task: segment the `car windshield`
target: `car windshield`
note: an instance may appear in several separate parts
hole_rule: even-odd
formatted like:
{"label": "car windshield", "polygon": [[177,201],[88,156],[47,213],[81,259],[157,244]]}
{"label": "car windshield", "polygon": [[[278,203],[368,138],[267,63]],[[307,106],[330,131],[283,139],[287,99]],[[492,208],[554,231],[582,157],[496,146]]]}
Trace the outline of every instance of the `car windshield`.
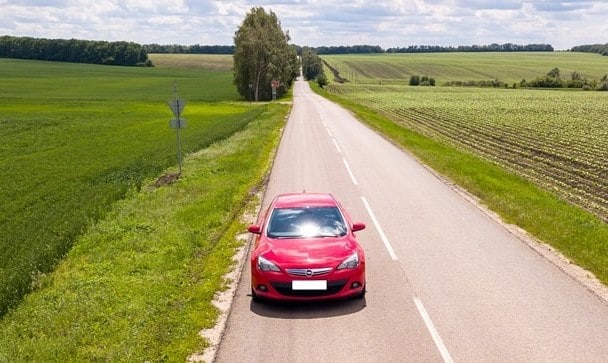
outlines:
{"label": "car windshield", "polygon": [[334,237],[346,235],[347,229],[340,211],[337,207],[309,207],[305,208],[278,208],[273,211],[269,223],[267,233],[270,238],[300,238],[323,237]]}

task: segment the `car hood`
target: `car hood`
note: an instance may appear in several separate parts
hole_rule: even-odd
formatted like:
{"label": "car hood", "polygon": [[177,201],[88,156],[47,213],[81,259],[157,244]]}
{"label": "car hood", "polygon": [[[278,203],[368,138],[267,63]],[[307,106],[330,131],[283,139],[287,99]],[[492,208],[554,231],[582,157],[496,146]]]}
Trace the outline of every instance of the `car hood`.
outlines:
{"label": "car hood", "polygon": [[271,260],[285,268],[306,266],[309,267],[326,267],[336,265],[352,254],[356,249],[355,244],[346,236],[337,238],[333,237],[298,239],[267,239],[265,242],[257,251],[266,258]]}

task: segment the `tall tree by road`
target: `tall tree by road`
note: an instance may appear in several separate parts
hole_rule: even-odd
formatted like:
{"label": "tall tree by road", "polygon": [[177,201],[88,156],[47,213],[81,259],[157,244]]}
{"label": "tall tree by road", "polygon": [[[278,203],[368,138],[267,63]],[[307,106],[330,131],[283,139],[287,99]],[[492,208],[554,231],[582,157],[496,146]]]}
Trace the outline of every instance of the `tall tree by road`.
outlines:
{"label": "tall tree by road", "polygon": [[321,58],[319,57],[314,49],[307,47],[302,47],[302,72],[304,77],[308,80],[314,80],[318,75],[323,74],[323,64]]}
{"label": "tall tree by road", "polygon": [[234,82],[239,92],[244,98],[255,101],[264,100],[270,100],[272,96],[271,81],[278,81],[280,85],[277,91],[279,96],[287,90],[298,74],[298,61],[295,49],[289,46],[289,35],[282,31],[278,17],[271,11],[267,13],[262,7],[254,7],[247,15],[242,24],[236,32],[234,39],[235,46],[234,63]]}

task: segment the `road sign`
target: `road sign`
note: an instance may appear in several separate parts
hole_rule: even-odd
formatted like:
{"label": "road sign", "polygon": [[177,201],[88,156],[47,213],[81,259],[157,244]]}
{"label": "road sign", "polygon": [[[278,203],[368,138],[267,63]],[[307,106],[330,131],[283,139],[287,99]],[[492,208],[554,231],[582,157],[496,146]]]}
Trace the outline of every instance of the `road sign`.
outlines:
{"label": "road sign", "polygon": [[170,120],[170,128],[175,129],[187,128],[187,123],[185,119],[181,118],[180,119],[176,119]]}
{"label": "road sign", "polygon": [[169,103],[168,104],[175,117],[179,119],[182,113],[186,103],[186,101],[182,99],[176,99],[172,101],[167,102]]}
{"label": "road sign", "polygon": [[186,126],[186,120],[180,117],[187,101],[178,98],[177,89],[177,81],[175,80],[173,85],[174,95],[174,100],[167,102],[176,119],[171,120],[169,124],[171,129],[176,129],[177,146],[178,156],[179,171],[178,175],[181,175],[182,171],[182,152],[180,138],[180,129],[185,128]]}
{"label": "road sign", "polygon": [[276,100],[277,96],[277,90],[280,86],[280,81],[276,80],[272,80],[271,82],[272,96],[272,100]]}

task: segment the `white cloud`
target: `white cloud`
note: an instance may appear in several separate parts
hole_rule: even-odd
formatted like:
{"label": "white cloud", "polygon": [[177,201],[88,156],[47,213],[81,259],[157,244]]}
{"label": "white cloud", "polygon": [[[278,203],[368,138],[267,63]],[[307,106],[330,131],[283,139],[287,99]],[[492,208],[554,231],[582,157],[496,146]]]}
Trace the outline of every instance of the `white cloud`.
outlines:
{"label": "white cloud", "polygon": [[520,0],[500,0],[502,1],[494,0],[456,0],[456,4],[458,7],[474,9],[521,9],[524,3]]}
{"label": "white cloud", "polygon": [[156,0],[0,0],[0,34],[52,38],[75,38],[105,40],[126,40],[140,43],[181,44],[232,44],[234,33],[250,9],[255,6],[261,6],[276,13],[284,30],[289,30],[293,42],[300,45],[342,45],[365,44],[380,45],[385,48],[420,44],[433,45],[463,45],[513,42],[518,44],[548,43],[559,49],[566,49],[575,45],[606,42],[607,27],[605,17],[608,12],[608,2],[604,0],[589,1],[533,0],[397,0],[380,2],[369,0],[272,0],[253,1],[243,0],[222,1],[218,0],[176,0],[171,2]]}

